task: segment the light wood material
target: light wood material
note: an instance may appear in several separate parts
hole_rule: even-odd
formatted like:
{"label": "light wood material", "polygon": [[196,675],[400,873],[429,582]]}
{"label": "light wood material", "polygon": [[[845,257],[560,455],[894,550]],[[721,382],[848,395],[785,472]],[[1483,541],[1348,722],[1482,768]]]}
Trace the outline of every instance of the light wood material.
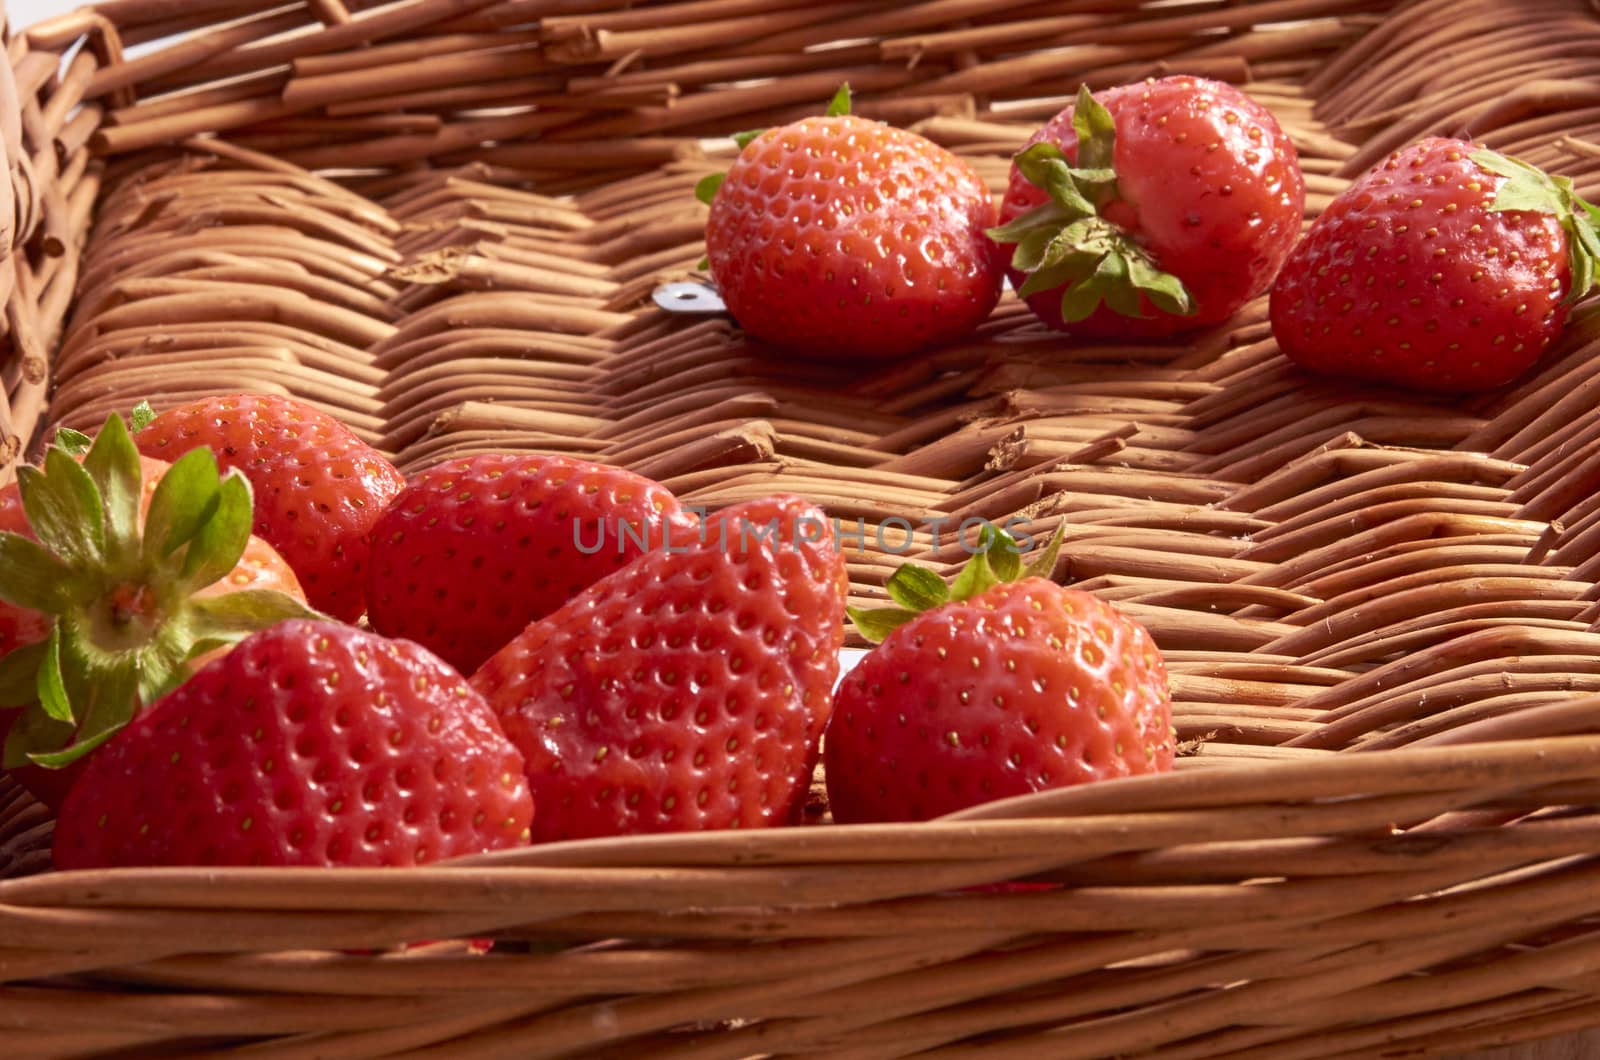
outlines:
{"label": "light wood material", "polygon": [[[49,874],[47,816],[0,777],[0,1051],[7,1056],[141,1055],[382,1056],[1109,1056],[1260,1058],[1475,1055],[1474,1060],[1591,1055],[1600,1049],[1600,815],[1600,310],[1588,304],[1542,368],[1504,391],[1450,403],[1307,377],[1280,358],[1259,299],[1226,325],[1166,345],[1088,347],[1046,332],[1009,296],[972,340],[895,366],[842,366],[753,348],[728,320],[675,317],[648,300],[657,283],[693,274],[705,221],[692,187],[731,156],[727,134],[810,112],[848,79],[863,113],[917,126],[1002,188],[1012,152],[1078,89],[1182,70],[1235,80],[1280,116],[1308,172],[1308,218],[1383,153],[1427,132],[1466,133],[1600,190],[1599,15],[1584,0],[1139,0],[842,2],[546,0],[109,1],[9,37],[0,73],[0,304],[0,480],[52,424],[88,428],[143,397],[160,407],[222,389],[287,393],[332,412],[411,471],[460,453],[511,448],[570,452],[639,469],[712,508],[779,489],[808,494],[841,520],[855,603],[880,601],[900,518],[915,523],[908,552],[943,567],[963,558],[951,535],[964,518],[1021,519],[1035,537],[1066,529],[1057,578],[1104,596],[1149,626],[1169,660],[1183,756],[1174,775],[1035,796],[920,827],[831,827],[568,844],[404,872],[144,871]],[[488,956],[458,940],[493,937]]]}

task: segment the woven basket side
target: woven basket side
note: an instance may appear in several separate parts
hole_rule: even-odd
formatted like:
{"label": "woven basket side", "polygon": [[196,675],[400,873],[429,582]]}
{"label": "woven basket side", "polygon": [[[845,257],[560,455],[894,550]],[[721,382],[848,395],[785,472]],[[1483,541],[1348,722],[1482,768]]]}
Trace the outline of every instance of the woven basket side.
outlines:
{"label": "woven basket side", "polygon": [[[1465,1045],[1476,1022],[1495,1025],[1495,1035],[1533,1033],[1590,1010],[1593,930],[1573,920],[1596,912],[1595,819],[1541,813],[1552,802],[1593,798],[1600,741],[1593,737],[1515,744],[1349,756],[1061,792],[923,828],[834,828],[561,845],[412,871],[117,872],[46,875],[0,885],[5,979],[39,983],[0,991],[17,1016],[40,1017],[69,1000],[94,998],[96,1015],[55,1031],[28,1024],[7,1040],[20,1049],[130,1047],[182,1032],[190,1048],[220,1037],[259,1040],[276,1055],[382,1055],[447,1039],[449,1055],[655,1055],[900,1055],[977,1035],[1005,1056],[1048,1046],[1048,1056],[1094,1058],[1161,1046],[1183,1056],[1329,1056],[1436,1036]],[[427,938],[497,935],[503,944],[487,961],[449,947],[381,960],[338,953]],[[1023,875],[1033,877],[1027,889],[990,886]],[[1394,827],[1433,822],[1404,836]]]}
{"label": "woven basket side", "polygon": [[0,328],[0,483],[11,480],[14,465],[41,425],[46,412],[51,356],[75,287],[77,260],[88,229],[98,186],[99,165],[93,162],[87,140],[99,124],[101,108],[93,102],[83,106],[90,76],[101,63],[114,60],[117,53],[98,38],[89,42],[63,70],[61,48],[36,47],[25,34],[6,24],[7,58],[0,66],[0,146],[5,163],[0,182],[0,293],[5,309]]}
{"label": "woven basket side", "polygon": [[387,167],[425,159],[500,162],[554,180],[588,184],[698,153],[700,139],[813,110],[843,80],[850,80],[864,112],[906,124],[933,117],[965,118],[1003,106],[1024,121],[1042,117],[1085,78],[1096,85],[1179,69],[1241,81],[1296,82],[1359,38],[1371,19],[1396,5],[1378,0],[1278,0],[1200,9],[1145,10],[1141,4],[1052,4],[983,0],[887,7],[863,2],[818,5],[694,0],[635,9],[625,4],[555,5],[514,0],[412,0],[371,10],[355,5],[262,11],[241,3],[171,5],[115,0],[33,29],[35,46],[57,46],[85,33],[107,34],[126,46],[184,33],[183,39],[95,72],[87,91],[108,104],[96,145],[118,155],[215,132],[305,166]]}

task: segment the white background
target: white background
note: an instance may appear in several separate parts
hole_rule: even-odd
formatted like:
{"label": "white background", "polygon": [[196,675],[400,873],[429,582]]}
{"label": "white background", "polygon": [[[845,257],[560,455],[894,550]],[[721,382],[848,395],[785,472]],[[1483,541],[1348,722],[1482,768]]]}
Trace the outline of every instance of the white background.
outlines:
{"label": "white background", "polygon": [[24,28],[47,17],[73,10],[82,5],[76,0],[8,0],[5,4],[11,26],[15,29]]}

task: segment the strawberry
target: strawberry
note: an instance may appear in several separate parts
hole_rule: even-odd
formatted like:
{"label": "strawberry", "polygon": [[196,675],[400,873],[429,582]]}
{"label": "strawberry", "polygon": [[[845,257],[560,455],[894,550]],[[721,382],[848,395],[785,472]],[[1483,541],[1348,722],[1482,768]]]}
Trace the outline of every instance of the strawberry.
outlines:
{"label": "strawberry", "polygon": [[984,231],[994,223],[994,207],[984,184],[964,161],[919,135],[850,115],[847,86],[826,114],[740,139],[744,147],[727,174],[708,177],[696,191],[711,206],[706,229],[707,256],[713,280],[730,312],[748,334],[770,344],[811,355],[844,358],[892,358],[962,338],[986,318],[998,300],[1004,262]]}
{"label": "strawberry", "polygon": [[533,810],[519,754],[506,738],[487,705],[458,674],[422,647],[327,621],[292,620],[251,636],[154,704],[93,757],[65,801],[55,829],[54,863],[62,869],[152,865],[243,865],[362,866],[410,865],[524,844]]}
{"label": "strawberry", "polygon": [[[42,642],[47,639],[53,626],[52,617],[28,608],[12,606],[0,598],[0,661],[17,649]],[[0,489],[0,531],[32,537],[17,484],[13,483]],[[150,488],[158,478],[160,465],[146,465],[144,472],[146,480],[145,498],[149,496]]]}
{"label": "strawberry", "polygon": [[310,615],[292,571],[269,545],[250,535],[250,484],[236,473],[221,477],[209,450],[192,453],[172,465],[139,456],[122,418],[113,415],[85,453],[87,438],[65,430],[47,453],[42,468],[22,467],[17,483],[0,491],[0,729],[5,741],[1,762],[45,804],[57,807],[76,773],[76,763],[130,720],[138,709],[189,675],[192,658],[286,617]]}
{"label": "strawberry", "polygon": [[1115,339],[1160,337],[1223,321],[1268,287],[1300,233],[1305,189],[1295,148],[1270,113],[1231,85],[1188,76],[1176,76],[1108,89],[1095,98],[1084,86],[1075,101],[1036,132],[1014,162],[994,239],[1012,245],[1010,278],[1042,323],[1080,336]]}
{"label": "strawberry", "polygon": [[1600,211],[1574,196],[1571,181],[1461,140],[1431,137],[1393,153],[1332,200],[1291,256],[1273,288],[1270,306],[1272,330],[1281,350],[1294,362],[1314,371],[1442,392],[1472,391],[1508,383],[1531,367],[1559,336],[1572,304],[1592,289],[1600,243],[1595,227]]}
{"label": "strawberry", "polygon": [[302,403],[278,396],[240,394],[204,399],[163,412],[137,435],[138,448],[146,455],[171,461],[198,447],[210,447],[223,470],[238,469],[251,481],[255,500],[255,533],[274,546],[290,563],[313,606],[337,618],[352,622],[362,615],[367,532],[404,483],[403,476],[388,459],[331,416]]}
{"label": "strawberry", "polygon": [[[34,685],[28,680],[29,674],[11,674],[15,662],[7,665],[7,659],[19,649],[44,644],[55,625],[52,617],[30,608],[13,606],[0,597],[0,747],[4,744],[21,712],[10,708],[21,707],[34,699]],[[56,809],[75,776],[73,770],[51,770],[29,763],[19,754],[11,756],[14,776],[37,800]],[[32,537],[21,501],[19,487],[14,483],[0,489],[0,532]],[[146,467],[147,481],[155,478]]]}
{"label": "strawberry", "polygon": [[1167,771],[1175,760],[1170,701],[1164,662],[1146,629],[1091,594],[1058,586],[1040,575],[1053,568],[1060,535],[1039,561],[1023,570],[1014,544],[992,537],[950,588],[930,570],[909,564],[894,575],[887,588],[901,608],[851,614],[860,630],[878,644],[838,686],[824,740],[824,771],[832,816],[842,822],[926,820],[994,799],[1107,778]]}
{"label": "strawberry", "polygon": [[544,617],[593,582],[625,565],[647,548],[682,545],[698,538],[694,523],[666,488],[633,472],[563,456],[524,454],[485,454],[446,461],[415,476],[373,527],[366,591],[371,624],[378,632],[417,640],[469,674],[534,620]]}
{"label": "strawberry", "polygon": [[553,614],[530,626],[471,677],[525,757],[532,791],[541,809],[532,831],[535,841],[621,834],[780,825],[794,821],[805,803],[838,662],[847,587],[845,567],[821,511],[795,498],[780,497],[737,505],[708,521],[706,539],[681,552],[654,551],[591,586]]}

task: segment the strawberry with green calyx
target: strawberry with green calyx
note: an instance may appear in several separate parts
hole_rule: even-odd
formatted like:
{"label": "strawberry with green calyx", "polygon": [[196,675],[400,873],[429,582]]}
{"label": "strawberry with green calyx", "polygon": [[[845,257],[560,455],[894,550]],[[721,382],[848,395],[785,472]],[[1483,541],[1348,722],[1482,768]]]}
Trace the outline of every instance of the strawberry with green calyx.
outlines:
{"label": "strawberry with green calyx", "polygon": [[1076,335],[1117,340],[1160,337],[1221,322],[1268,287],[1299,234],[1304,203],[1303,179],[1294,146],[1269,112],[1231,85],[1194,77],[1178,76],[1119,86],[1094,96],[1084,86],[1075,102],[1042,127],[1015,159],[994,240],[1012,246],[1011,281],[1043,323]]}
{"label": "strawberry with green calyx", "polygon": [[22,467],[16,484],[0,496],[0,627],[23,631],[0,660],[0,711],[0,724],[8,728],[1,763],[28,783],[35,766],[61,770],[82,758],[124,726],[140,709],[185,679],[191,659],[286,618],[312,616],[287,565],[251,533],[251,495],[249,482],[235,472],[222,477],[209,450],[196,450],[170,466],[140,457],[123,419],[114,413],[85,451],[85,436],[66,431],[46,453],[42,468]]}
{"label": "strawberry with green calyx", "polygon": [[1036,558],[1024,565],[1018,541],[985,525],[969,560],[949,584],[934,570],[916,563],[903,563],[885,584],[885,591],[896,606],[884,608],[847,608],[847,616],[866,640],[879,645],[896,629],[928,611],[953,601],[966,601],[999,584],[1026,578],[1048,579],[1052,577],[1064,535],[1064,528],[1059,528]]}
{"label": "strawberry with green calyx", "polygon": [[[696,183],[695,197],[707,206],[712,205],[717,193],[727,178],[726,171],[709,174]],[[851,89],[848,83],[843,83],[830,101],[824,115],[828,119],[850,115],[852,107]],[[730,138],[741,151],[768,130],[763,128],[749,130],[733,134]],[[701,269],[709,266],[709,258],[704,258],[700,264]]]}
{"label": "strawberry with green calyx", "polygon": [[1060,533],[1040,557],[1025,568],[1013,544],[989,531],[983,548],[950,587],[925,567],[901,568],[887,586],[897,608],[850,615],[867,638],[880,642],[837,687],[823,745],[829,805],[840,823],[925,820],[990,800],[1106,778],[1166,771],[1174,759],[1170,698],[1163,660],[1147,630],[1097,597],[1047,580],[1060,542]]}
{"label": "strawberry with green calyx", "polygon": [[369,560],[368,534],[389,503],[405,486],[405,478],[392,462],[333,416],[301,401],[276,395],[225,394],[167,409],[136,433],[135,441],[143,455],[171,461],[200,446],[211,449],[223,471],[237,469],[250,481],[255,509],[254,533],[271,544],[291,564],[310,604],[335,618],[354,623],[364,611],[365,568]]}
{"label": "strawberry with green calyx", "polygon": [[1576,195],[1572,178],[1549,174],[1526,162],[1486,149],[1477,149],[1470,154],[1471,161],[1483,169],[1508,179],[1496,191],[1490,212],[1530,211],[1552,217],[1569,238],[1568,256],[1573,278],[1564,300],[1570,303],[1582,300],[1596,284],[1596,263],[1600,256],[1600,208]]}
{"label": "strawberry with green calyx", "polygon": [[53,860],[60,870],[160,865],[408,866],[523,844],[534,812],[520,755],[506,737],[489,707],[457,673],[422,647],[333,622],[290,620],[253,634],[144,711],[91,759],[64,802],[56,825]]}
{"label": "strawberry with green calyx", "polygon": [[740,327],[754,339],[804,356],[837,359],[875,359],[900,357],[966,337],[987,317],[999,298],[1004,263],[1000,249],[984,233],[996,219],[994,204],[980,177],[962,159],[921,135],[849,114],[849,91],[842,89],[827,113],[740,138],[741,150],[726,175],[711,175],[697,190],[710,207],[706,225],[707,261],[718,292]]}
{"label": "strawberry with green calyx", "polygon": [[1068,159],[1059,146],[1047,141],[1034,144],[1017,155],[1013,163],[1028,182],[1046,192],[1049,200],[989,233],[997,242],[1015,245],[1010,267],[1027,277],[1017,292],[1023,298],[1061,287],[1061,319],[1071,324],[1085,320],[1103,303],[1124,317],[1142,317],[1141,294],[1167,313],[1185,316],[1194,313],[1194,301],[1179,277],[1160,270],[1148,252],[1100,212],[1117,196],[1117,177],[1112,165],[1116,129],[1110,112],[1098,103],[1084,86],[1080,91],[1072,124],[1078,139],[1077,163]]}
{"label": "strawberry with green calyx", "polygon": [[1273,334],[1286,357],[1312,371],[1439,392],[1467,392],[1506,384],[1532,367],[1560,336],[1574,303],[1592,291],[1600,250],[1600,210],[1577,197],[1570,178],[1549,175],[1531,165],[1455,138],[1429,137],[1393,152],[1333,199],[1296,248],[1274,284],[1269,310]]}
{"label": "strawberry with green calyx", "polygon": [[[695,198],[708,207],[712,205],[718,191],[727,179],[728,171],[719,171],[708,174],[697,182],[694,190]],[[851,91],[848,83],[844,83],[837,91],[825,112],[825,117],[832,118],[851,114]],[[767,129],[761,128],[735,133],[729,137],[741,152]],[[703,271],[710,269],[710,256],[705,254],[698,262],[696,268]]]}

